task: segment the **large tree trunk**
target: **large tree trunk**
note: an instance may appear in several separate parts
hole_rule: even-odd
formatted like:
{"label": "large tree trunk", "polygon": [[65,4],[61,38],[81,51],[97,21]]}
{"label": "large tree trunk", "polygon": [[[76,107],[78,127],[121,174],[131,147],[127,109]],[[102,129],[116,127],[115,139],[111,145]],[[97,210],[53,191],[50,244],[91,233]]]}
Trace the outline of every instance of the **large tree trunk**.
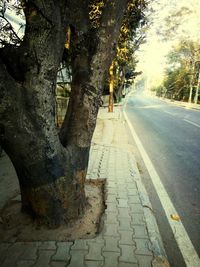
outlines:
{"label": "large tree trunk", "polygon": [[73,65],[73,73],[72,90],[70,102],[63,126],[59,136],[55,124],[55,89],[57,72],[62,55],[66,36],[67,22],[65,18],[70,16],[64,0],[56,4],[52,1],[34,1],[28,2],[25,8],[26,20],[26,29],[24,41],[21,46],[16,48],[6,47],[0,51],[1,55],[0,66],[0,99],[1,103],[0,110],[0,141],[3,148],[10,157],[18,175],[22,198],[22,209],[29,212],[38,219],[52,227],[76,218],[83,212],[86,202],[85,198],[84,185],[87,169],[90,145],[92,136],[95,126],[103,84],[111,63],[121,24],[123,11],[125,10],[127,1],[114,0],[108,2],[105,8],[100,28],[97,35],[96,49],[94,54],[89,51],[88,40],[90,36],[88,29],[88,16],[85,9],[87,1],[69,2],[73,13],[70,23],[74,29],[76,36],[75,47],[81,47],[75,54]]}
{"label": "large tree trunk", "polygon": [[[1,136],[1,142],[4,149],[11,159],[17,173],[21,189],[22,203],[22,209],[31,213],[40,220],[52,226],[58,225],[64,221],[75,218],[84,211],[85,197],[82,181],[86,171],[87,161],[81,155],[85,153],[81,150],[74,153],[73,148],[64,149],[60,142],[55,124],[55,89],[57,70],[60,63],[66,36],[66,26],[65,22],[62,18],[60,8],[55,6],[50,2],[51,7],[49,7],[42,12],[39,6],[31,5],[26,7],[26,15],[27,21],[25,37],[23,42],[20,48],[7,49],[3,49],[1,54],[2,58],[0,75],[1,91],[0,91],[2,102],[0,110],[2,135]],[[17,66],[11,64],[15,57],[15,53],[18,53],[16,58]]]}

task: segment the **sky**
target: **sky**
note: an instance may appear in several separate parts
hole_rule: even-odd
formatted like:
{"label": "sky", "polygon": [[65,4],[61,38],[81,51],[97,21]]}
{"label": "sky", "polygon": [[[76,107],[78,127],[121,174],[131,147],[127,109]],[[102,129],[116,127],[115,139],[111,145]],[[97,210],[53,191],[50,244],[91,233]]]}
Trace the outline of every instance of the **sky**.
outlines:
{"label": "sky", "polygon": [[[159,85],[162,81],[164,73],[164,69],[166,68],[166,56],[172,48],[175,45],[182,39],[189,39],[200,42],[200,0],[160,0],[158,1],[154,0],[150,7],[153,8],[154,12],[149,11],[147,16],[150,20],[151,25],[147,33],[146,43],[142,45],[137,53],[137,56],[139,61],[138,65],[137,70],[142,70],[147,78],[148,87],[149,86]],[[163,40],[163,36],[159,33],[166,29],[166,25],[169,27],[170,26],[175,28],[171,30],[172,36],[175,32],[175,35],[167,38]],[[174,14],[173,19],[169,19],[166,24],[166,19],[170,14]],[[185,11],[182,16],[178,16],[177,13],[181,10]]]}
{"label": "sky", "polygon": [[6,12],[5,17],[6,15],[6,17],[12,25],[15,31],[20,38],[22,38],[24,34],[24,31],[25,27],[23,26],[24,27],[20,26],[25,24],[25,20],[23,20],[20,16],[14,15],[16,14],[11,11],[12,10],[7,9]]}

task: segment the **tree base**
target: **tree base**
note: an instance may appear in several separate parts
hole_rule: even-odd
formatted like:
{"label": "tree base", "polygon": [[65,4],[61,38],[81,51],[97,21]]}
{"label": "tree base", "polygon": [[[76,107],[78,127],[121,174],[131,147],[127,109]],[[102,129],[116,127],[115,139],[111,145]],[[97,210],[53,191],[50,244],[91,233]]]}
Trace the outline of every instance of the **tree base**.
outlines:
{"label": "tree base", "polygon": [[104,205],[104,183],[98,181],[98,183],[89,182],[85,187],[86,189],[86,195],[88,202],[86,206],[85,212],[83,216],[75,221],[71,221],[55,229],[49,229],[47,225],[41,225],[41,223],[37,221],[33,221],[31,217],[26,214],[21,214],[21,200],[19,196],[12,199],[9,203],[4,210],[2,214],[2,218],[3,224],[0,224],[0,241],[6,241],[13,240],[13,236],[14,237],[22,241],[43,241],[50,240],[63,241],[86,238],[94,238],[98,234],[101,229],[101,215],[103,214],[105,206]]}
{"label": "tree base", "polygon": [[84,187],[80,188],[80,184],[75,182],[69,183],[67,177],[61,177],[53,183],[30,189],[21,188],[22,198],[22,211],[26,213],[32,214],[33,218],[37,220],[42,225],[46,225],[50,228],[54,228],[67,223],[80,217],[84,213],[86,205],[86,199],[85,194]]}

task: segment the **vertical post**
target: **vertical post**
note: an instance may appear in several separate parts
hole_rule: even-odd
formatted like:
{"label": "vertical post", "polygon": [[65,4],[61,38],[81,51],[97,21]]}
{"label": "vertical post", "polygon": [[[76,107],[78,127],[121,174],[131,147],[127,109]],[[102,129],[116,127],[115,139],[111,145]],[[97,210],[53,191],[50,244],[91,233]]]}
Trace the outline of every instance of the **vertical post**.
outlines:
{"label": "vertical post", "polygon": [[192,83],[190,83],[190,91],[188,103],[191,104],[192,100],[192,94],[193,88],[192,87]]}
{"label": "vertical post", "polygon": [[112,61],[112,63],[109,70],[110,77],[109,82],[109,99],[108,112],[113,112],[113,96],[114,80],[114,76],[113,72],[114,64]]}
{"label": "vertical post", "polygon": [[196,90],[195,98],[194,101],[196,105],[198,102],[198,98],[200,83],[200,69],[198,75],[198,80]]}
{"label": "vertical post", "polygon": [[192,63],[191,61],[192,69],[192,71],[190,81],[190,90],[188,103],[191,104],[192,100],[193,86],[193,75],[195,74],[193,74],[195,67],[195,59]]}

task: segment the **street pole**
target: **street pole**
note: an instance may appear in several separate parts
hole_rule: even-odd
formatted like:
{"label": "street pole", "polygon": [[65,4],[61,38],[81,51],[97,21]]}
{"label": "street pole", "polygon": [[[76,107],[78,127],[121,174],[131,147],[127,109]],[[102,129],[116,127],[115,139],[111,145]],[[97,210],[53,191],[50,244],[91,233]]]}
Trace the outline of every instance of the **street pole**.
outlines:
{"label": "street pole", "polygon": [[196,89],[195,100],[194,101],[196,105],[198,102],[198,98],[200,83],[200,69],[198,75],[198,80]]}
{"label": "street pole", "polygon": [[113,93],[114,83],[114,79],[113,70],[114,66],[113,61],[112,63],[109,70],[110,77],[109,84],[109,99],[108,112],[113,112]]}
{"label": "street pole", "polygon": [[195,59],[192,64],[192,74],[190,80],[190,90],[188,103],[191,104],[192,100],[193,86],[192,82],[193,84],[193,72],[195,68]]}
{"label": "street pole", "polygon": [[192,82],[190,82],[190,91],[188,103],[191,104],[192,100],[192,90],[193,92]]}

